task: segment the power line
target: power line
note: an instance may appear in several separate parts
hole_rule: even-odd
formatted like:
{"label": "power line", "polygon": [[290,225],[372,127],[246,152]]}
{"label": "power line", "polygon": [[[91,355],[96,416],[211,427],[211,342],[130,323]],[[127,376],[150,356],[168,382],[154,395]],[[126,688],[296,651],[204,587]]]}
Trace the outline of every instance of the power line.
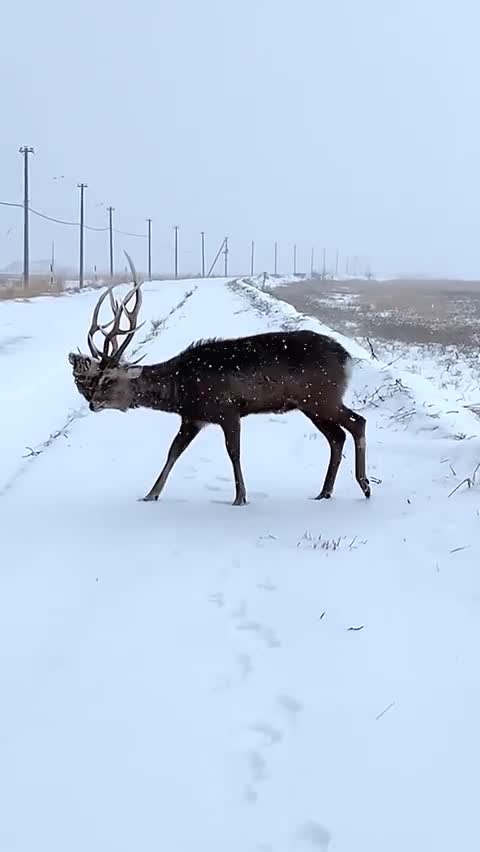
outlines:
{"label": "power line", "polygon": [[[72,221],[62,220],[45,214],[31,207],[28,207],[28,211],[34,215],[46,220],[59,224],[75,227],[79,227],[81,223]],[[103,232],[107,231],[109,227],[97,227],[88,225],[84,222],[84,228],[94,231]],[[0,206],[3,206],[19,208],[23,208],[24,204],[0,201]],[[140,236],[138,235],[132,235],[133,236]]]}
{"label": "power line", "polygon": [[[57,224],[80,228],[80,223],[74,221],[62,220],[58,218],[50,216],[33,208],[29,207],[28,211],[34,215]],[[128,232],[116,228],[112,230],[118,234],[131,237],[147,239],[147,234],[143,234]],[[84,223],[84,228],[91,231],[100,232],[105,232],[109,230],[109,226],[103,227],[92,226]],[[25,206],[20,203],[16,203],[0,201],[0,206],[12,207],[21,209]]]}
{"label": "power line", "polygon": [[[31,208],[28,210],[33,214],[39,217],[55,223],[75,227],[80,227],[81,222],[76,222],[61,220],[54,217],[49,216]],[[84,228],[92,231],[103,232],[107,231],[109,227],[98,227],[87,225],[86,223],[82,223]]]}
{"label": "power line", "polygon": [[[148,239],[148,234],[143,233],[143,234],[128,232],[123,231],[118,229],[113,229],[114,233],[116,233],[125,236],[133,237],[137,238]],[[100,230],[107,230],[105,229],[97,229]]]}

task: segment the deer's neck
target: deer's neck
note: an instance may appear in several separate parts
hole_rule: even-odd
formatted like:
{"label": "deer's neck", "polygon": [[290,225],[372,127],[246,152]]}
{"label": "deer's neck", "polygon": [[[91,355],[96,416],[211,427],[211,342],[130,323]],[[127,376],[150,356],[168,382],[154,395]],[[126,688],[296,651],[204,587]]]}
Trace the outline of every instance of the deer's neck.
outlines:
{"label": "deer's neck", "polygon": [[144,366],[139,377],[131,381],[133,393],[132,407],[142,407],[174,412],[178,409],[178,397],[175,379],[163,364]]}

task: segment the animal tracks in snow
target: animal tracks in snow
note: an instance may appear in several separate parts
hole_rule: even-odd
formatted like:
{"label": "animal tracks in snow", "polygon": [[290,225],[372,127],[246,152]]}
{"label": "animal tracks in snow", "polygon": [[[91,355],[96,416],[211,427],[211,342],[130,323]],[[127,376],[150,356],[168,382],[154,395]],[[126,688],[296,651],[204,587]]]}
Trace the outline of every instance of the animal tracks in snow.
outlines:
{"label": "animal tracks in snow", "polygon": [[259,722],[252,725],[251,730],[261,736],[264,745],[275,745],[281,742],[283,738],[283,733],[277,728],[267,722]]}
{"label": "animal tracks in snow", "polygon": [[275,648],[280,647],[281,643],[274,630],[270,627],[257,620],[247,618],[248,608],[245,600],[242,600],[230,613],[230,618],[238,622],[235,628],[239,631],[244,631],[248,633],[252,633],[265,643],[270,648]]}
{"label": "animal tracks in snow", "polygon": [[291,696],[282,694],[277,696],[273,703],[271,717],[253,722],[249,727],[249,733],[255,740],[252,748],[246,752],[247,765],[249,773],[249,779],[245,789],[245,800],[249,803],[257,803],[260,795],[259,788],[269,778],[268,761],[268,756],[272,749],[278,749],[285,739],[292,722],[296,722],[298,716],[303,708],[301,702]]}
{"label": "animal tracks in snow", "polygon": [[[290,852],[328,852],[332,838],[330,833],[326,827],[315,821],[311,820],[300,826],[293,834],[287,847]],[[267,843],[261,843],[257,848],[259,852],[275,852],[275,847]],[[282,844],[282,851],[286,848]]]}
{"label": "animal tracks in snow", "polygon": [[262,782],[267,779],[266,762],[260,751],[251,751],[248,756],[248,761],[251,774],[253,781],[258,782],[256,783]]}
{"label": "animal tracks in snow", "polygon": [[301,852],[312,852],[316,849],[316,852],[327,852],[331,841],[331,836],[328,830],[320,824],[311,820],[301,827],[296,833],[294,837],[294,850]]}
{"label": "animal tracks in snow", "polygon": [[281,646],[281,643],[273,630],[260,622],[247,620],[240,622],[237,626],[237,630],[250,632],[256,635],[260,639],[270,648],[277,648]]}
{"label": "animal tracks in snow", "polygon": [[211,603],[215,604],[217,607],[222,608],[225,606],[225,601],[224,596],[221,592],[211,595],[209,599]]}
{"label": "animal tracks in snow", "polygon": [[262,582],[258,584],[257,583],[257,588],[266,591],[271,592],[276,591],[278,587],[268,578],[267,578]]}
{"label": "animal tracks in snow", "polygon": [[234,620],[246,618],[247,614],[247,607],[246,602],[242,600],[230,613],[230,617]]}
{"label": "animal tracks in snow", "polygon": [[285,694],[277,697],[277,704],[284,714],[290,723],[295,724],[300,714],[303,709],[303,705],[298,700],[291,696]]}
{"label": "animal tracks in snow", "polygon": [[236,663],[243,681],[249,676],[249,675],[253,673],[254,669],[251,657],[249,654],[243,653],[237,655],[236,659]]}
{"label": "animal tracks in snow", "polygon": [[[252,600],[242,596],[233,605],[228,599],[228,594],[220,588],[211,594],[207,601],[225,621],[225,626],[232,643],[232,664],[230,670],[219,676],[214,687],[215,693],[232,694],[235,710],[234,716],[233,749],[238,758],[239,786],[237,794],[248,810],[255,809],[254,821],[262,818],[262,807],[266,806],[275,790],[275,775],[285,770],[282,752],[300,724],[303,708],[302,702],[295,694],[283,689],[279,682],[276,689],[274,674],[277,664],[273,667],[268,663],[270,652],[281,653],[282,644],[280,635],[274,627],[264,621],[259,614],[266,606],[270,614],[276,607],[278,587],[267,574],[252,587]],[[311,821],[297,828],[285,826],[288,848],[300,852],[327,852],[330,842],[330,834],[318,823]],[[261,841],[256,849],[275,852],[276,844]]]}

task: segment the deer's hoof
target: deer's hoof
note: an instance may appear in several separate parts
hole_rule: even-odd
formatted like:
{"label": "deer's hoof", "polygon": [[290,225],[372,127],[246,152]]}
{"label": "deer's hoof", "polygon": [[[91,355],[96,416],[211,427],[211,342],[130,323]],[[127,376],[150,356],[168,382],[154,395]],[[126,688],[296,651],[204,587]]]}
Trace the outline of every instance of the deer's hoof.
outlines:
{"label": "deer's hoof", "polygon": [[140,498],[140,502],[153,502],[158,500],[158,495],[150,495],[148,494],[142,498]]}
{"label": "deer's hoof", "polygon": [[247,503],[246,496],[242,495],[244,496],[237,497],[234,501],[232,505],[235,506],[239,506],[246,505]]}
{"label": "deer's hoof", "polygon": [[364,495],[367,499],[371,497],[371,489],[370,485],[369,480],[365,478],[365,479],[360,482],[360,486],[364,494]]}
{"label": "deer's hoof", "polygon": [[322,491],[318,496],[314,498],[315,500],[330,499],[331,499],[332,496],[331,492],[324,492]]}

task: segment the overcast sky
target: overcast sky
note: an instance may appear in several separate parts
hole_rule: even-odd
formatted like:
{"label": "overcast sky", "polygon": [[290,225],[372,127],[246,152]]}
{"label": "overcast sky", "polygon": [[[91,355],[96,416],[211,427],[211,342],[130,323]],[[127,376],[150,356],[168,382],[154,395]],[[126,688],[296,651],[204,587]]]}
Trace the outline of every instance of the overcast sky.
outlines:
{"label": "overcast sky", "polygon": [[[118,228],[143,233],[147,216],[154,220],[154,267],[172,269],[172,225],[180,224],[181,267],[197,271],[200,257],[200,230],[206,231],[209,260],[225,234],[230,235],[232,272],[248,271],[250,240],[255,239],[258,271],[273,267],[273,242],[278,239],[281,270],[291,272],[293,243],[298,242],[299,268],[309,269],[311,246],[331,258],[339,248],[344,266],[346,254],[369,258],[374,272],[446,273],[480,277],[480,65],[478,0],[219,0],[84,0],[80,3],[63,0],[3,0],[1,27],[0,201],[22,201],[21,144],[36,147],[31,162],[31,204],[35,208],[61,218],[78,219],[78,181],[87,182],[87,221],[96,226],[106,224],[106,205],[113,204]],[[31,217],[32,259],[48,256],[52,238],[60,261],[77,262],[77,231]],[[0,267],[21,256],[22,212],[0,208]],[[106,236],[87,235],[86,263],[106,267],[108,255]],[[118,263],[124,246],[145,267],[146,241],[116,237]]]}

